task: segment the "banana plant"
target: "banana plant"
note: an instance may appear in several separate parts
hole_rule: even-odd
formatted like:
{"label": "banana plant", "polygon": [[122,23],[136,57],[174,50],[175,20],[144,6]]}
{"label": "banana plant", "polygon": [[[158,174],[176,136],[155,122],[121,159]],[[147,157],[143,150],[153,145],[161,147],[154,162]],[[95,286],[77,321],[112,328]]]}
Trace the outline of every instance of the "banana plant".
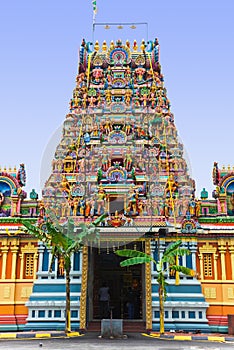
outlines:
{"label": "banana plant", "polygon": [[74,221],[70,217],[65,225],[61,225],[58,220],[53,214],[53,212],[48,212],[49,221],[45,221],[42,227],[40,227],[33,225],[28,221],[22,221],[23,224],[28,232],[40,240],[47,246],[51,248],[52,257],[51,262],[49,267],[49,271],[52,272],[52,267],[56,258],[62,260],[66,279],[66,308],[65,331],[67,333],[71,332],[71,322],[70,299],[70,282],[71,260],[73,254],[78,251],[89,242],[95,242],[99,236],[99,232],[97,225],[105,219],[106,215],[105,213],[99,217],[89,225],[81,224],[75,229]]}
{"label": "banana plant", "polygon": [[157,280],[159,287],[158,291],[159,295],[159,303],[160,325],[160,334],[164,334],[164,306],[166,299],[167,295],[167,291],[166,287],[167,285],[166,278],[168,274],[176,273],[180,272],[186,275],[191,276],[195,276],[195,271],[189,268],[182,266],[178,264],[179,259],[178,258],[179,256],[188,255],[191,253],[188,249],[180,248],[182,241],[178,239],[178,241],[171,243],[165,250],[161,258],[156,261],[149,255],[143,252],[135,250],[125,249],[116,251],[116,254],[121,257],[127,257],[127,259],[122,261],[120,264],[121,267],[127,267],[132,265],[150,263],[152,262],[155,266],[158,274]]}

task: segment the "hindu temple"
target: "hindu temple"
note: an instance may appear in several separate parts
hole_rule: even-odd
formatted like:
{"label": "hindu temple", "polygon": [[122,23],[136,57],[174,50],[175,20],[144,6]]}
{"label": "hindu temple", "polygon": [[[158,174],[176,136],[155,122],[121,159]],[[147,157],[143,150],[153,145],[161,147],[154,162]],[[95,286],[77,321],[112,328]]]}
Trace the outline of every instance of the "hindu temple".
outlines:
{"label": "hindu temple", "polygon": [[[151,41],[118,41],[89,43],[83,38],[79,51],[79,63],[68,111],[63,124],[63,133],[52,160],[51,173],[44,186],[41,200],[33,189],[28,200],[22,188],[25,184],[25,169],[22,163],[18,172],[6,169],[0,173],[0,203],[1,251],[0,262],[1,274],[0,287],[3,295],[1,323],[5,329],[63,329],[65,320],[65,281],[62,261],[56,261],[51,272],[47,271],[51,258],[51,249],[21,230],[24,217],[43,226],[49,208],[55,214],[61,225],[65,225],[70,216],[78,229],[80,223],[89,224],[106,212],[106,219],[99,225],[100,235],[97,245],[88,244],[78,253],[73,255],[71,277],[71,319],[73,329],[87,330],[100,326],[100,317],[98,303],[98,291],[104,280],[110,289],[113,318],[122,319],[127,327],[128,319],[125,296],[130,286],[135,290],[137,298],[133,319],[142,330],[159,330],[159,304],[157,274],[155,266],[147,264],[124,268],[120,268],[120,259],[114,252],[122,247],[140,250],[149,254],[157,260],[172,241],[182,240],[182,247],[189,249],[191,254],[181,257],[180,264],[198,272],[193,277],[180,274],[178,284],[175,280],[175,275],[167,273],[167,299],[165,303],[165,329],[172,330],[227,332],[229,314],[233,313],[234,283],[234,169],[230,167],[220,169],[215,161],[212,171],[214,187],[213,198],[209,199],[205,187],[198,200],[194,181],[191,177],[184,153],[184,146],[179,138],[160,63],[160,46],[157,38]],[[132,322],[132,328],[136,327],[136,323]]]}

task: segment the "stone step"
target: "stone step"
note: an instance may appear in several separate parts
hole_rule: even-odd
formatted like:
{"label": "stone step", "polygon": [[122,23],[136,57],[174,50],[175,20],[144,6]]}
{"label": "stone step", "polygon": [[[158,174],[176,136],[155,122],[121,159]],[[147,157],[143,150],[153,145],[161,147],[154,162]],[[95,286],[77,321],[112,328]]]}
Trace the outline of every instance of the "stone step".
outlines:
{"label": "stone step", "polygon": [[[123,321],[123,331],[126,332],[144,332],[145,330],[145,322],[136,320],[137,321],[132,320],[134,321]],[[98,321],[90,321],[88,325],[87,330],[89,332],[100,332],[101,330],[101,321],[97,320]]]}

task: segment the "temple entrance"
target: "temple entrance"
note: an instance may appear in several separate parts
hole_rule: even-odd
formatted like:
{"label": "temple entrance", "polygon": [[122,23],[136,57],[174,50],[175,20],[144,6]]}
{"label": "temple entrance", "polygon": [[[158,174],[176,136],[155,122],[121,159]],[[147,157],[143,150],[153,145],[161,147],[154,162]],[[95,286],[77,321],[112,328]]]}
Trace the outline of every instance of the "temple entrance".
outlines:
{"label": "temple entrance", "polygon": [[[113,318],[129,319],[142,320],[144,317],[144,282],[144,265],[141,264],[125,268],[120,267],[120,262],[122,259],[115,254],[112,250],[108,251],[105,249],[93,249],[90,253],[90,260],[92,267],[89,273],[89,285],[88,289],[89,311],[89,320],[93,320],[100,319],[99,296],[99,289],[105,281],[110,291],[110,301],[109,305],[112,310],[112,314]],[[129,314],[129,294],[130,288],[132,293],[133,310],[131,310],[131,314]],[[127,245],[127,249],[133,249],[133,244]],[[137,251],[142,246],[140,242],[137,246]]]}
{"label": "temple entrance", "polygon": [[118,212],[123,214],[125,210],[124,207],[124,198],[119,196],[110,196],[109,199],[109,213],[111,214],[115,214],[117,210]]}

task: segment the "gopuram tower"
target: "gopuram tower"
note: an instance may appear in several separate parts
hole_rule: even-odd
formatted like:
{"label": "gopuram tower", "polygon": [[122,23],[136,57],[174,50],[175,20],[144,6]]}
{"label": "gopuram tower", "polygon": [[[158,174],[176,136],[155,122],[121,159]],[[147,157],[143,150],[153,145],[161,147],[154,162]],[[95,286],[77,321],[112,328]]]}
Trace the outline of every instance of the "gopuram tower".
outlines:
{"label": "gopuram tower", "polygon": [[[83,251],[74,257],[72,275],[72,323],[74,327],[85,328],[94,320],[99,318],[97,292],[103,279],[110,286],[113,309],[113,317],[127,319],[125,294],[128,287],[132,286],[138,291],[138,307],[133,318],[142,320],[145,329],[159,329],[159,311],[157,273],[153,267],[141,266],[126,270],[119,267],[119,259],[114,253],[115,249],[124,246],[140,249],[158,258],[169,243],[181,238],[184,246],[191,251],[191,255],[182,258],[182,264],[196,270],[196,252],[197,246],[196,233],[199,228],[197,221],[200,211],[200,204],[195,198],[195,184],[189,174],[188,166],[184,157],[183,145],[179,140],[159,61],[159,44],[156,40],[147,42],[111,41],[109,45],[105,42],[92,44],[83,40],[80,47],[78,72],[69,110],[63,125],[63,134],[52,161],[52,172],[43,190],[43,202],[41,208],[42,219],[47,208],[54,211],[61,224],[65,223],[68,217],[72,217],[77,227],[81,222],[88,224],[105,212],[108,215],[100,227],[100,237],[98,247],[84,247]],[[29,314],[27,327],[40,329],[62,325],[65,301],[64,276],[56,263],[52,274],[48,274],[48,263],[51,253],[41,244],[40,248],[38,277],[28,304]],[[175,277],[168,274],[168,296],[165,306],[165,329],[208,330],[206,311],[207,306],[198,279],[181,275],[179,285],[175,287]]]}

